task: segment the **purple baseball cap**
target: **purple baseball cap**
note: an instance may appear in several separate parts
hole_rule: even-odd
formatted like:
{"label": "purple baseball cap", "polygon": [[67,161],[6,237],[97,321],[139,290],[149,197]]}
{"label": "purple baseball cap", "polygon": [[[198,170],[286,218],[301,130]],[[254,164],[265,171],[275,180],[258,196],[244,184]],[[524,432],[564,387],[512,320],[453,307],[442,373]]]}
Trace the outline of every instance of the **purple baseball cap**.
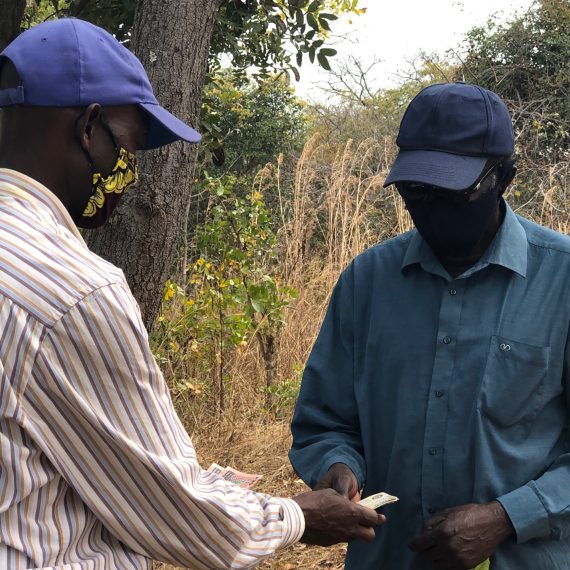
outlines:
{"label": "purple baseball cap", "polygon": [[385,182],[385,187],[396,182],[419,182],[452,190],[463,190],[474,184],[481,174],[488,160],[510,157],[514,150],[514,135],[511,117],[505,104],[498,95],[477,85],[457,83],[431,85],[423,89],[410,103],[401,121],[397,142],[399,153]]}
{"label": "purple baseball cap", "polygon": [[201,135],[162,107],[157,101],[145,70],[137,57],[106,31],[88,22],[73,18],[65,18],[40,24],[23,33],[8,45],[0,55],[0,66],[3,58],[10,60],[15,67],[22,82],[20,86],[14,88],[0,89],[0,107],[13,105],[59,107],[84,107],[96,102],[105,106],[139,105],[149,116],[149,130],[144,150],[156,148],[180,140],[196,143],[200,141]]}

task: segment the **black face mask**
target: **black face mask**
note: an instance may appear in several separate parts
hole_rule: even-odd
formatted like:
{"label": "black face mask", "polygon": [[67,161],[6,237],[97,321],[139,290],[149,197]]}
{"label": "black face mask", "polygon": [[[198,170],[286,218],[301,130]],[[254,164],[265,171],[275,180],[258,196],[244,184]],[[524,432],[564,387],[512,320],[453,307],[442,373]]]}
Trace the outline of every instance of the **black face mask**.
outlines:
{"label": "black face mask", "polygon": [[495,186],[475,200],[462,204],[458,204],[442,198],[437,198],[431,201],[413,200],[405,200],[406,206],[417,229],[423,239],[427,242],[438,257],[453,258],[469,256],[488,228],[498,212],[500,199],[499,187]]}

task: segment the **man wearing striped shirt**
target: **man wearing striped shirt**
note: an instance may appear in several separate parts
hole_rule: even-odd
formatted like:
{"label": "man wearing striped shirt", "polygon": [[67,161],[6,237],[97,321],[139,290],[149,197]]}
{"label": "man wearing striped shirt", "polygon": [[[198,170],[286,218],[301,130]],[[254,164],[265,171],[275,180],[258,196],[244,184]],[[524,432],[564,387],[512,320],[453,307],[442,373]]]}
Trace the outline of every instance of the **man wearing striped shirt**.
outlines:
{"label": "man wearing striped shirt", "polygon": [[261,559],[299,540],[324,545],[356,538],[371,541],[383,517],[328,490],[282,499],[243,490],[200,468],[191,442],[175,413],[164,380],[152,356],[138,310],[121,271],[88,250],[76,227],[96,228],[106,221],[126,188],[137,179],[135,151],[159,147],[179,139],[198,143],[200,135],[159,106],[140,62],[105,31],[80,20],[70,19],[42,24],[20,35],[0,56],[0,416],[0,570],[149,570],[152,558],[195,569],[252,567]]}

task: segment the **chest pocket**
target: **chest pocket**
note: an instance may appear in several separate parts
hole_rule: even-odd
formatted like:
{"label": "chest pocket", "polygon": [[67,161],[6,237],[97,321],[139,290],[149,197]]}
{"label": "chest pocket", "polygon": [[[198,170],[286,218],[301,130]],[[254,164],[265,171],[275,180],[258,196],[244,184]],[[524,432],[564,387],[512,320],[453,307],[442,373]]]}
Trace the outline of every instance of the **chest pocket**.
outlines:
{"label": "chest pocket", "polygon": [[480,409],[497,424],[504,427],[509,427],[523,421],[533,422],[545,403],[545,383],[548,371],[550,352],[550,347],[539,347],[511,340],[498,336],[493,336],[485,368],[480,395]]}

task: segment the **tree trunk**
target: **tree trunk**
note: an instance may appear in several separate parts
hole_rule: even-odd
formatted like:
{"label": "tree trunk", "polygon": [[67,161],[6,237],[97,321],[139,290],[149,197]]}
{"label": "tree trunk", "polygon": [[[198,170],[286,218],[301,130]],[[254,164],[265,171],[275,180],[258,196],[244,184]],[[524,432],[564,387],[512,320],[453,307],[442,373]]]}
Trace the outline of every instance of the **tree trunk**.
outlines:
{"label": "tree trunk", "polygon": [[[92,250],[122,268],[134,295],[140,305],[146,328],[150,330],[160,308],[164,284],[172,269],[189,199],[196,156],[196,145],[179,142],[145,153],[140,157],[140,181],[137,187],[126,194],[109,223],[103,228],[89,233],[87,240]],[[199,115],[210,43],[218,0],[139,0],[136,11],[132,47],[146,69],[160,103],[179,118],[195,126]]]}
{"label": "tree trunk", "polygon": [[26,0],[0,0],[0,52],[19,34],[21,22],[26,4]]}

